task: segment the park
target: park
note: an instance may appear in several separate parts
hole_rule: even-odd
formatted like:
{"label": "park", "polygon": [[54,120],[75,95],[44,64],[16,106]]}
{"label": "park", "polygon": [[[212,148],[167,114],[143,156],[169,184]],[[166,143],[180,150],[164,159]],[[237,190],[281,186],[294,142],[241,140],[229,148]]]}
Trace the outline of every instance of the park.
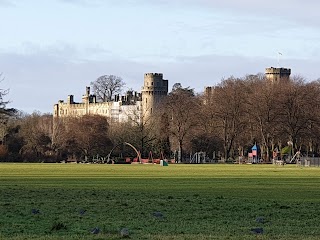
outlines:
{"label": "park", "polygon": [[320,1],[298,1],[164,0],[160,1],[132,0],[123,1],[79,0],[36,1],[0,0],[3,36],[0,41],[0,240],[100,240],[109,239],[182,240],[255,240],[259,239],[286,240],[320,240],[320,46],[319,15]]}
{"label": "park", "polygon": [[127,165],[89,164],[23,164],[1,163],[0,168],[0,239],[18,240],[25,239],[142,239],[319,239],[320,233],[318,222],[320,211],[320,168],[304,167],[293,164],[281,165],[261,164],[171,164],[162,168],[159,164],[131,164]]}

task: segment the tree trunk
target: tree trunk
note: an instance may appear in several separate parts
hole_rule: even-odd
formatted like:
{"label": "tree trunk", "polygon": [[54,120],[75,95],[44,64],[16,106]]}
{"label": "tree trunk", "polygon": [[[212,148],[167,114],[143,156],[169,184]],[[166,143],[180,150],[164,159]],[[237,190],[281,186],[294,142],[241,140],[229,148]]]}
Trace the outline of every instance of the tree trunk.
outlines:
{"label": "tree trunk", "polygon": [[182,140],[179,140],[179,149],[178,158],[178,162],[183,162],[184,160],[183,153]]}

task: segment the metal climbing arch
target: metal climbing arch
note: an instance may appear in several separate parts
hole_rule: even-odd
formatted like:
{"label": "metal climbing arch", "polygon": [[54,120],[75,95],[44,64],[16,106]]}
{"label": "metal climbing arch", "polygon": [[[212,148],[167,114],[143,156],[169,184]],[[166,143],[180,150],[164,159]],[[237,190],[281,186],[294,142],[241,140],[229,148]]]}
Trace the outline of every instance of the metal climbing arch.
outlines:
{"label": "metal climbing arch", "polygon": [[120,143],[113,147],[109,154],[108,154],[107,158],[107,162],[108,164],[111,160],[110,157],[115,148],[123,144],[124,144],[130,147],[136,152],[138,161],[141,163],[141,155],[139,151],[131,144],[127,142],[122,142],[124,143]]}

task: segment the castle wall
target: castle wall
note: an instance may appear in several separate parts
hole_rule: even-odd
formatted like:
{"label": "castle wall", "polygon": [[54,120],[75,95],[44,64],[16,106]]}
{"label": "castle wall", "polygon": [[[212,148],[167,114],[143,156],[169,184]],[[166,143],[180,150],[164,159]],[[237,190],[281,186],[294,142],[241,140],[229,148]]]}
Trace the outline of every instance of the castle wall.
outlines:
{"label": "castle wall", "polygon": [[[115,101],[107,102],[96,102],[96,98],[95,95],[90,95],[90,88],[86,86],[86,93],[82,97],[82,103],[75,103],[73,95],[69,95],[66,102],[61,100],[56,104],[54,106],[54,111],[53,115],[55,118],[76,117],[88,114],[95,114],[104,116],[109,118],[115,122],[125,122],[132,121],[138,123],[142,122],[142,116],[143,108],[142,99],[142,93],[130,91],[124,96],[115,95]],[[167,95],[168,81],[162,79],[162,74],[154,74],[155,78],[152,77],[145,80],[143,89],[147,90],[147,97],[152,107],[160,100],[159,96]]]}
{"label": "castle wall", "polygon": [[108,116],[110,115],[113,103],[114,102],[94,103],[75,103],[69,104],[71,103],[65,103],[61,100],[59,103],[54,106],[54,116],[57,117],[78,116],[80,116],[88,114],[97,114],[101,115]]}
{"label": "castle wall", "polygon": [[132,121],[135,123],[140,123],[141,121],[141,110],[142,108],[141,103],[142,103],[141,101],[137,101],[135,105],[122,105],[120,109],[119,109],[120,111],[118,117],[118,122],[127,122]]}

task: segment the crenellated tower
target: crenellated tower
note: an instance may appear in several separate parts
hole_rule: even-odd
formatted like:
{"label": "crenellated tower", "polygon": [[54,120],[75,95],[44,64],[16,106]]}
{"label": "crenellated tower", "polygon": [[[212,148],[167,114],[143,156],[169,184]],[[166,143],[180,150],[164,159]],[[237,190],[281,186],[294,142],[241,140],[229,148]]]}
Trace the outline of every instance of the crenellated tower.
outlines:
{"label": "crenellated tower", "polygon": [[266,77],[269,82],[274,84],[275,83],[283,83],[288,82],[290,78],[291,70],[290,68],[279,68],[269,67],[271,68],[266,68],[265,73]]}
{"label": "crenellated tower", "polygon": [[164,97],[168,95],[168,80],[164,80],[163,78],[163,74],[161,73],[145,73],[144,76],[144,85],[143,85],[141,93],[142,97],[142,110],[143,122],[147,122],[150,118],[157,110],[157,106],[161,101]]}

